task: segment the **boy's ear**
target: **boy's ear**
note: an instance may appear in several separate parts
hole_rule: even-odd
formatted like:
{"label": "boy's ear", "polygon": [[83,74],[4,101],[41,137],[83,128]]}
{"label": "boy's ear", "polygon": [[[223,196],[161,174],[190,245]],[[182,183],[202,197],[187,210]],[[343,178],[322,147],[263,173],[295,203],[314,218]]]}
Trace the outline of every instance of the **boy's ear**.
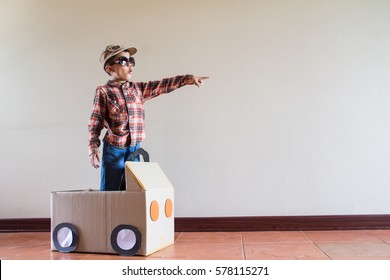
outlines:
{"label": "boy's ear", "polygon": [[109,74],[112,72],[112,67],[110,65],[106,65],[104,70]]}

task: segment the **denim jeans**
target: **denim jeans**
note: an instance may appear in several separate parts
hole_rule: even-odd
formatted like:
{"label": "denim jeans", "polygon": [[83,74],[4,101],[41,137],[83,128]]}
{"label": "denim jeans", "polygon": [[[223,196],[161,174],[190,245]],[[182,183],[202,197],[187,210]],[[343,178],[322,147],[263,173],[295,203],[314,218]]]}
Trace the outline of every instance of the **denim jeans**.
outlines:
{"label": "denim jeans", "polygon": [[[131,155],[141,146],[138,144],[135,146],[122,149],[113,146],[104,141],[103,142],[103,152],[101,166],[101,180],[100,191],[115,191],[124,190],[124,186],[123,184],[124,180],[125,162],[130,160]],[[139,157],[138,157],[133,161],[139,161]]]}

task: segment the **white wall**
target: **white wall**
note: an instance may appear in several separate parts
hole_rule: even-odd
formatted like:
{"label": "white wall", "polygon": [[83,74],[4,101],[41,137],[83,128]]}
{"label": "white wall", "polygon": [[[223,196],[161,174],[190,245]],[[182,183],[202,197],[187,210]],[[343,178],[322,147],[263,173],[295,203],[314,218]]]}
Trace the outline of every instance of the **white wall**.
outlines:
{"label": "white wall", "polygon": [[176,217],[367,214],[390,214],[390,0],[314,0],[244,1],[122,0],[102,1],[0,0],[0,189],[0,218],[50,217],[50,192],[56,190],[99,187],[99,172],[89,165],[87,146],[87,126],[96,86],[109,78],[102,70],[98,60],[100,53],[108,43],[132,44],[139,49],[134,79],[144,81],[188,73],[211,76],[203,88],[187,87],[149,102],[146,106],[147,140],[142,145],[161,166],[175,186]]}

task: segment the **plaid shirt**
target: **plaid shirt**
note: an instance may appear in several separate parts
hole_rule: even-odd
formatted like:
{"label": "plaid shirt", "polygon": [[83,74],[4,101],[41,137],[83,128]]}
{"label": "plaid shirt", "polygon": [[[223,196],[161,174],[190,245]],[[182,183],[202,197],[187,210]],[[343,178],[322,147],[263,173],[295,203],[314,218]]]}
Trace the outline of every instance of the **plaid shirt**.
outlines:
{"label": "plaid shirt", "polygon": [[172,91],[185,85],[192,84],[193,75],[186,75],[164,79],[160,81],[151,81],[146,83],[140,82],[131,82],[121,83],[110,80],[105,84],[97,87],[93,108],[88,127],[89,133],[89,153],[90,155],[96,151],[100,145],[99,137],[102,129],[106,126],[107,130],[104,140],[110,144],[118,148],[125,148],[130,146],[134,146],[144,140],[145,136],[144,123],[145,115],[143,102],[158,96]]}

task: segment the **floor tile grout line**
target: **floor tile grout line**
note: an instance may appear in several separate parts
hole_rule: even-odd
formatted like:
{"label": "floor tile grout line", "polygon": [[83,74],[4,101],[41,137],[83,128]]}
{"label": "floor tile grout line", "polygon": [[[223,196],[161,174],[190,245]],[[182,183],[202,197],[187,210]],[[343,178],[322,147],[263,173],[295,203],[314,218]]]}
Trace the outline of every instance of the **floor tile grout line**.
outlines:
{"label": "floor tile grout line", "polygon": [[386,241],[385,238],[383,238],[379,236],[372,233],[372,231],[366,230],[364,231],[369,235],[374,237],[381,241],[386,242],[384,243],[390,244],[390,242]]}
{"label": "floor tile grout line", "polygon": [[309,240],[312,245],[324,255],[331,260],[333,259],[324,251],[310,238],[308,237],[304,231],[301,231],[302,234]]}
{"label": "floor tile grout line", "polygon": [[300,231],[301,234],[309,241],[313,243],[313,242],[307,235],[304,231]]}
{"label": "floor tile grout line", "polygon": [[162,255],[157,258],[161,259],[165,259],[163,258],[167,255],[168,251],[170,251],[175,244],[179,240],[183,233],[184,232],[180,232],[176,239],[174,239],[174,243],[169,246],[167,247],[169,248],[165,248],[165,250],[162,254]]}
{"label": "floor tile grout line", "polygon": [[175,238],[175,242],[179,240],[183,233],[184,232],[180,232],[176,239]]}
{"label": "floor tile grout line", "polygon": [[246,260],[245,246],[243,234],[244,233],[240,232],[241,241],[241,245],[242,251],[243,260]]}

